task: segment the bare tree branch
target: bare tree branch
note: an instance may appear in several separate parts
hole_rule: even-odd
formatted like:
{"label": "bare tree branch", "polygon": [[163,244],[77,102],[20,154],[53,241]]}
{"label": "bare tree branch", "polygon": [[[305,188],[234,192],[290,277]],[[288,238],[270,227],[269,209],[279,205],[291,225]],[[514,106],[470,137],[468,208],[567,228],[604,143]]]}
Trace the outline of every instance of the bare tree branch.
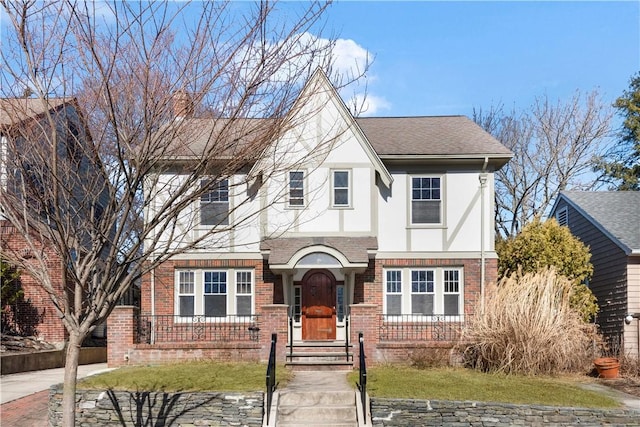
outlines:
{"label": "bare tree branch", "polygon": [[[63,404],[65,426],[73,425],[78,349],[84,338],[109,315],[116,304],[143,275],[167,259],[191,250],[232,245],[227,236],[232,228],[221,220],[217,227],[194,231],[197,203],[228,177],[243,177],[229,181],[229,190],[235,197],[228,214],[234,217],[233,233],[251,225],[266,206],[252,212],[244,208],[259,186],[301,162],[324,158],[346,129],[336,128],[308,154],[294,153],[281,137],[311,120],[323,106],[310,103],[311,97],[301,91],[316,68],[324,68],[336,87],[342,87],[366,72],[366,68],[346,77],[332,71],[331,57],[333,42],[310,34],[320,28],[327,3],[294,3],[286,6],[298,12],[294,21],[284,19],[275,3],[263,2],[255,5],[214,2],[107,2],[98,4],[68,0],[45,2],[0,0],[11,28],[4,29],[2,96],[15,99],[0,111],[12,120],[2,130],[7,153],[1,166],[7,174],[0,187],[1,215],[15,233],[24,236],[24,246],[1,242],[0,256],[34,277],[48,293],[69,335]],[[52,261],[65,271],[62,278],[52,276]],[[286,195],[284,185],[267,204],[273,204]],[[28,89],[34,96],[16,102]]]}

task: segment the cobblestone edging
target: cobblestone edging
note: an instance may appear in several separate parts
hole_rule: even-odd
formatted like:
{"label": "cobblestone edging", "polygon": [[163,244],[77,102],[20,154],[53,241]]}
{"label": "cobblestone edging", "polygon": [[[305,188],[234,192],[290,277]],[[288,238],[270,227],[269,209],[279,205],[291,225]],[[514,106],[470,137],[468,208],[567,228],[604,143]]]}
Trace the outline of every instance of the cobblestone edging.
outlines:
{"label": "cobblestone edging", "polygon": [[[76,394],[77,403],[76,410],[76,427],[111,426],[156,426],[163,425],[179,427],[208,426],[233,426],[262,427],[263,392],[240,393],[234,392],[198,392],[173,393],[155,392],[129,392],[79,389]],[[49,395],[49,421],[51,426],[62,426],[62,385],[51,387]]]}
{"label": "cobblestone edging", "polygon": [[629,410],[604,410],[581,408],[566,408],[546,406],[530,406],[496,403],[400,399],[371,398],[372,427],[393,426],[469,426],[546,426],[640,426],[640,412]]}

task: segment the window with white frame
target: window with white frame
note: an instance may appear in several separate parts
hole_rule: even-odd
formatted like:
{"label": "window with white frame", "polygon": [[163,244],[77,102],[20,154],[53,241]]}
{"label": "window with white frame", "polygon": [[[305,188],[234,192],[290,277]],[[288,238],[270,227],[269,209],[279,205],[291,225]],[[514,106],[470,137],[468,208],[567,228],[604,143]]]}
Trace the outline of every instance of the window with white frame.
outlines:
{"label": "window with white frame", "polygon": [[191,271],[179,271],[178,286],[178,308],[180,316],[194,316],[195,298],[195,273]]}
{"label": "window with white frame", "polygon": [[393,315],[398,315],[402,314],[402,270],[386,270],[386,314]]}
{"label": "window with white frame", "polygon": [[385,299],[384,314],[389,315],[426,315],[430,316],[441,315],[457,316],[463,313],[463,268],[401,268],[385,269],[384,276],[384,295]]}
{"label": "window with white frame", "polygon": [[205,187],[212,186],[211,190],[201,195],[200,200],[200,221],[201,225],[229,225],[229,183],[228,179],[224,179],[212,185],[212,180],[201,180],[201,187]]}
{"label": "window with white frame", "polygon": [[205,270],[176,270],[176,290],[177,296],[175,309],[177,314],[184,317],[198,316],[213,317],[224,317],[232,315],[239,316],[249,316],[253,314],[254,302],[254,277],[253,270],[241,269],[210,269]]}
{"label": "window with white frame", "polygon": [[411,177],[411,224],[437,224],[441,223],[441,177]]}
{"label": "window with white frame", "polygon": [[411,270],[411,314],[415,314],[430,315],[434,314],[434,295],[435,291],[434,270]]}
{"label": "window with white frame", "polygon": [[289,171],[289,207],[303,207],[305,203],[304,202],[304,171]]}
{"label": "window with white frame", "polygon": [[227,314],[227,271],[206,271],[204,274],[204,315],[211,317],[225,317]]}
{"label": "window with white frame", "polygon": [[444,285],[444,296],[443,294],[444,312],[445,315],[458,315],[460,311],[460,274],[459,270],[443,270],[444,277],[443,281]]}
{"label": "window with white frame", "polygon": [[334,170],[332,174],[332,182],[333,188],[332,195],[333,207],[349,207],[351,204],[350,177],[350,171],[346,170]]}
{"label": "window with white frame", "polygon": [[252,315],[252,273],[249,271],[236,271],[236,315]]}

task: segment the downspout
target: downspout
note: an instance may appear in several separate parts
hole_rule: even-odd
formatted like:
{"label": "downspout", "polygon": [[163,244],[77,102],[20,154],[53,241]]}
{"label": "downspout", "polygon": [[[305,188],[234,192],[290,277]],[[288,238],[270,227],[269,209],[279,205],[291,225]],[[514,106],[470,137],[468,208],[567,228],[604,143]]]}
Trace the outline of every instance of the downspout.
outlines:
{"label": "downspout", "polygon": [[488,157],[485,157],[481,172],[479,175],[480,188],[481,204],[481,213],[480,218],[481,222],[480,231],[480,252],[481,262],[480,275],[481,273],[480,282],[480,294],[481,314],[484,314],[485,298],[485,190],[487,179],[487,173],[486,173],[488,162]]}

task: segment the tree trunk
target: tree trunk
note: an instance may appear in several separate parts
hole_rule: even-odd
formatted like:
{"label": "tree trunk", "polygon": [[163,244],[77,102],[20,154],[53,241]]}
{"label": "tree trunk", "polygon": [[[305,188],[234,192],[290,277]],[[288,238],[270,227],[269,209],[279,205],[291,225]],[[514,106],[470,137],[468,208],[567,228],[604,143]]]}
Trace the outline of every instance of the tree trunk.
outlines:
{"label": "tree trunk", "polygon": [[66,352],[63,397],[63,412],[62,425],[65,427],[73,427],[75,423],[76,395],[77,374],[80,350],[83,338],[74,333],[69,336],[68,346]]}

